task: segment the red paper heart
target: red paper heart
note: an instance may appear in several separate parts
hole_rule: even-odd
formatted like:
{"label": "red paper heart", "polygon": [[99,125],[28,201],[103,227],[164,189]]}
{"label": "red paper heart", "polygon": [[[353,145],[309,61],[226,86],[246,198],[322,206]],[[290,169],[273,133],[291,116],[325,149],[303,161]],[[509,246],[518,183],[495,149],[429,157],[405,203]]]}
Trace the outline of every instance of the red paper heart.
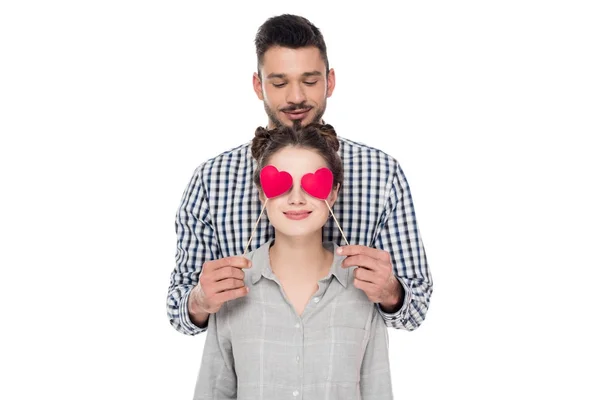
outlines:
{"label": "red paper heart", "polygon": [[260,176],[261,186],[267,198],[273,198],[285,193],[293,186],[293,180],[290,174],[284,171],[279,172],[275,166],[267,165],[261,171]]}
{"label": "red paper heart", "polygon": [[304,175],[301,180],[301,186],[308,194],[314,197],[325,200],[329,195],[331,191],[333,183],[333,173],[327,168],[322,168],[313,173],[309,173]]}

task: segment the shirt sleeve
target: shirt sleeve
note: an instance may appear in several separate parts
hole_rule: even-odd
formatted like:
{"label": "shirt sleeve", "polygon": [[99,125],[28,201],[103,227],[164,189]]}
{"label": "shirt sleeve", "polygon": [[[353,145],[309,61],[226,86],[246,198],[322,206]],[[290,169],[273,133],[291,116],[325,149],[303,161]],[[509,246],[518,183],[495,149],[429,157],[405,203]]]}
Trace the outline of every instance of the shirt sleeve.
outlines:
{"label": "shirt sleeve", "polygon": [[377,312],[373,312],[370,327],[370,332],[361,367],[360,385],[361,399],[366,400],[382,400],[393,399],[393,395],[389,356],[389,340],[386,326]]}
{"label": "shirt sleeve", "polygon": [[193,400],[224,400],[237,398],[237,377],[235,371],[231,340],[231,332],[225,321],[227,317],[225,314],[225,305],[219,312],[210,315],[207,335],[202,356],[202,361],[197,381]]}
{"label": "shirt sleeve", "polygon": [[386,206],[375,240],[375,247],[389,252],[394,272],[404,290],[404,298],[402,307],[396,313],[385,313],[378,304],[377,308],[387,326],[411,331],[419,327],[426,317],[432,292],[432,281],[424,248],[417,221],[409,185],[398,163],[394,161],[395,165]]}
{"label": "shirt sleeve", "polygon": [[167,297],[167,315],[172,326],[178,331],[187,335],[195,335],[206,331],[207,327],[199,327],[192,323],[188,312],[187,303],[190,292],[198,282],[203,263],[208,260],[218,259],[218,246],[209,211],[208,199],[202,179],[202,173],[203,166],[199,166],[196,170],[183,195],[175,220],[175,227],[177,239],[176,264],[171,274]]}

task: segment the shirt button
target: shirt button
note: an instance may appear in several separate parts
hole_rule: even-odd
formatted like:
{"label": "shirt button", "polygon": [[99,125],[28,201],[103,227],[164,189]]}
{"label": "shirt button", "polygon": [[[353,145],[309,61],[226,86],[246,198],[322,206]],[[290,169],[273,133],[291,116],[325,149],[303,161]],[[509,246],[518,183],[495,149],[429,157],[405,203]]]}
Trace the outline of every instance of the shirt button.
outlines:
{"label": "shirt button", "polygon": [[300,324],[298,323],[296,323],[295,326],[295,328],[300,328]]}
{"label": "shirt button", "polygon": [[296,356],[296,362],[299,362],[300,360],[300,356]]}
{"label": "shirt button", "polygon": [[320,300],[320,298],[318,297],[316,297],[312,300],[316,303],[318,303]]}
{"label": "shirt button", "polygon": [[294,397],[296,397],[300,394],[299,393],[297,390],[292,393]]}

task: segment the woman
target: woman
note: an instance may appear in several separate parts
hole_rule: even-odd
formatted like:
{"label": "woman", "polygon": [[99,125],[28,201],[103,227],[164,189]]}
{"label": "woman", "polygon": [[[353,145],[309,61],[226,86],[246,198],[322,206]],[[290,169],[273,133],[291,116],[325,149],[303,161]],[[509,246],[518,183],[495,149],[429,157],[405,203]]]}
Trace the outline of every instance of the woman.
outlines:
{"label": "woman", "polygon": [[[282,127],[269,131],[258,127],[252,145],[252,154],[257,163],[254,179],[269,220],[275,231],[274,239],[246,255],[253,263],[243,279],[250,292],[244,297],[225,303],[217,313],[211,315],[194,399],[374,399],[392,399],[392,392],[389,363],[387,330],[383,321],[363,291],[353,287],[354,268],[341,268],[343,257],[336,254],[337,243],[323,242],[322,229],[330,214],[328,206],[334,206],[343,178],[342,163],[337,153],[339,145],[335,131],[330,125],[313,125],[298,129]],[[327,167],[333,174],[332,188],[326,200],[309,195],[301,185],[302,177]],[[281,174],[290,173],[292,180],[290,189],[274,197],[267,198],[261,186],[260,172],[267,166],[275,167]]]}

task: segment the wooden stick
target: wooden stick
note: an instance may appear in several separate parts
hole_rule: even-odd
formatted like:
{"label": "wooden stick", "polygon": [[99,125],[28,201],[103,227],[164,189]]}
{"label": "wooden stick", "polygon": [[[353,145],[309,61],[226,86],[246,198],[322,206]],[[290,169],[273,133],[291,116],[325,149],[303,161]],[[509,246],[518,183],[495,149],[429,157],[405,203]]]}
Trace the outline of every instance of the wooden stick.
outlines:
{"label": "wooden stick", "polygon": [[331,213],[342,235],[346,243],[346,245],[350,245],[349,244],[340,225],[337,220],[330,206],[327,201],[326,199],[325,202],[328,207]]}
{"label": "wooden stick", "polygon": [[243,254],[245,255],[251,242],[253,236],[261,217],[265,209],[266,205],[268,201],[268,198],[267,198],[263,206],[260,214],[254,227]]}

